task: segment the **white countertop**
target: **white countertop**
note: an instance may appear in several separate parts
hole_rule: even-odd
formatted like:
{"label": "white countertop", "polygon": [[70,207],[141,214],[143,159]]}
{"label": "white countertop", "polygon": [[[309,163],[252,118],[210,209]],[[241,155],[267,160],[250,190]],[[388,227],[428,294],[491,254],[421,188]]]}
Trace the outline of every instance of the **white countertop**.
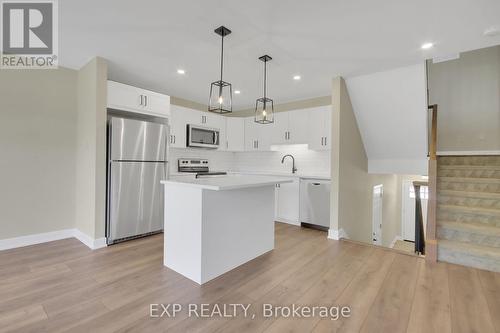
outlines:
{"label": "white countertop", "polygon": [[[290,172],[286,173],[287,172],[267,171],[227,171],[228,174],[233,175],[254,175],[269,176],[273,176],[291,178],[311,179],[326,180],[330,180],[331,176],[328,174],[323,174],[301,173],[299,172],[294,174]],[[182,173],[175,172],[171,173],[171,177],[179,177],[177,176],[183,177],[195,175],[197,173]],[[213,172],[218,172],[215,170],[210,170]]]}
{"label": "white countertop", "polygon": [[268,171],[231,171],[227,173],[234,174],[257,175],[275,176],[282,177],[309,179],[330,180],[331,178],[332,177],[328,174],[317,174],[305,173],[297,172],[299,173]]}
{"label": "white countertop", "polygon": [[281,183],[288,183],[293,181],[282,177],[273,176],[233,174],[229,174],[224,176],[209,176],[196,179],[194,175],[188,176],[173,176],[168,180],[162,180],[161,183],[167,185],[169,184],[186,186],[218,191],[221,190],[227,190],[274,185]]}

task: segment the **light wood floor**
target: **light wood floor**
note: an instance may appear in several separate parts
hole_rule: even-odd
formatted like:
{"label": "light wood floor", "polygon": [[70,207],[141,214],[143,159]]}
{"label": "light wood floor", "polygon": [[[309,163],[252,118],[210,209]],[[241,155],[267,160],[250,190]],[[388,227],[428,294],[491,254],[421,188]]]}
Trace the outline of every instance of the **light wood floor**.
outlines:
{"label": "light wood floor", "polygon": [[[440,263],[431,265],[419,258],[373,247],[329,240],[322,232],[276,223],[276,249],[216,279],[201,287],[178,274],[162,266],[162,234],[94,251],[91,251],[74,238],[23,248],[0,252],[0,331],[35,332],[109,332],[113,331],[144,332],[346,332],[500,332],[500,274]],[[251,303],[257,318],[192,319],[183,311],[174,319],[149,317],[149,303],[219,303]],[[260,314],[260,306],[263,302],[278,305],[349,305],[353,316],[337,321],[317,318],[301,319],[263,319]]]}

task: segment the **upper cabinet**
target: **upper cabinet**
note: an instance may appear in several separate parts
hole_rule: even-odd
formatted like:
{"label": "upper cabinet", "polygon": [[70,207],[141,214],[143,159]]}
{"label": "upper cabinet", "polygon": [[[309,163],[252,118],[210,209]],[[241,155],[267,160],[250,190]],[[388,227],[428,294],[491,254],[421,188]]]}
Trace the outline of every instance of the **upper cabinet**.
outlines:
{"label": "upper cabinet", "polygon": [[270,150],[271,140],[273,133],[273,124],[263,124],[255,123],[254,117],[245,117],[245,126],[244,130],[245,134],[245,151],[266,151]]}
{"label": "upper cabinet", "polygon": [[245,118],[239,117],[226,117],[226,150],[235,152],[240,151],[245,151]]}
{"label": "upper cabinet", "polygon": [[331,149],[331,106],[324,106],[322,107],[313,108],[308,110],[308,128],[307,132],[308,137],[307,141],[310,150],[327,150]]}
{"label": "upper cabinet", "polygon": [[308,143],[308,112],[305,110],[294,110],[296,111],[281,112],[275,113],[275,122],[273,123],[272,144],[304,144]]}
{"label": "upper cabinet", "polygon": [[202,126],[210,128],[214,128],[219,130],[219,146],[218,150],[226,150],[226,121],[224,116],[219,115],[197,110],[192,109],[175,105],[171,105],[171,117],[169,122],[170,124],[170,146],[176,148],[186,148],[187,140],[186,134],[187,132],[187,125],[190,124],[198,126]]}
{"label": "upper cabinet", "polygon": [[156,116],[163,117],[168,117],[170,114],[170,97],[162,94],[111,81],[108,81],[107,104],[108,108]]}

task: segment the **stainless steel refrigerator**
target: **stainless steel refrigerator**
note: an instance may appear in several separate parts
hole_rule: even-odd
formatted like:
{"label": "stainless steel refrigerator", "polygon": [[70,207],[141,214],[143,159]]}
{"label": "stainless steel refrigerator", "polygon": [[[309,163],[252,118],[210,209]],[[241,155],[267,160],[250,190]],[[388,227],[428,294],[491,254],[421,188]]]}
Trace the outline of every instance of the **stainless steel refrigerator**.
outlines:
{"label": "stainless steel refrigerator", "polygon": [[110,244],[162,231],[163,227],[163,213],[164,207],[162,186],[159,181],[167,178],[168,166],[168,148],[167,141],[169,128],[167,124],[117,117],[110,117],[108,124],[108,150],[107,217],[106,233],[107,237],[107,243]]}

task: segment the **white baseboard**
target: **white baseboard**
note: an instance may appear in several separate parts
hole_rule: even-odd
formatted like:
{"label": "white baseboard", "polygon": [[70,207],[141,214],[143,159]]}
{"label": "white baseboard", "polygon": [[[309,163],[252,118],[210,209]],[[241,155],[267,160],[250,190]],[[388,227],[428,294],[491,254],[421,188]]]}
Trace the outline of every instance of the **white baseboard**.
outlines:
{"label": "white baseboard", "polygon": [[77,229],[74,229],[74,237],[91,249],[93,250],[108,246],[107,245],[106,242],[106,238],[102,238],[94,239]]}
{"label": "white baseboard", "polygon": [[292,225],[299,226],[302,224],[299,221],[287,219],[281,218],[277,218],[276,216],[275,221],[283,223],[286,223]]}
{"label": "white baseboard", "polygon": [[328,231],[328,238],[331,239],[336,240],[345,239],[349,239],[349,237],[345,230],[341,228],[340,230],[332,229],[330,228]]}
{"label": "white baseboard", "polygon": [[394,247],[395,243],[399,240],[403,241],[404,239],[403,240],[402,236],[395,236],[395,237],[391,243],[389,247],[392,248]]}
{"label": "white baseboard", "polygon": [[493,155],[500,155],[500,151],[498,150],[487,150],[485,151],[438,151],[436,154],[439,156],[468,156]]}
{"label": "white baseboard", "polygon": [[49,232],[30,235],[0,240],[0,250],[4,250],[21,247],[43,243],[48,242],[74,237],[74,229],[65,229],[61,230]]}
{"label": "white baseboard", "polygon": [[94,239],[83,233],[77,229],[66,229],[62,230],[36,234],[0,240],[0,251],[27,246],[49,242],[69,238],[75,238],[77,239],[88,247],[93,250],[108,246],[106,245],[106,238]]}

